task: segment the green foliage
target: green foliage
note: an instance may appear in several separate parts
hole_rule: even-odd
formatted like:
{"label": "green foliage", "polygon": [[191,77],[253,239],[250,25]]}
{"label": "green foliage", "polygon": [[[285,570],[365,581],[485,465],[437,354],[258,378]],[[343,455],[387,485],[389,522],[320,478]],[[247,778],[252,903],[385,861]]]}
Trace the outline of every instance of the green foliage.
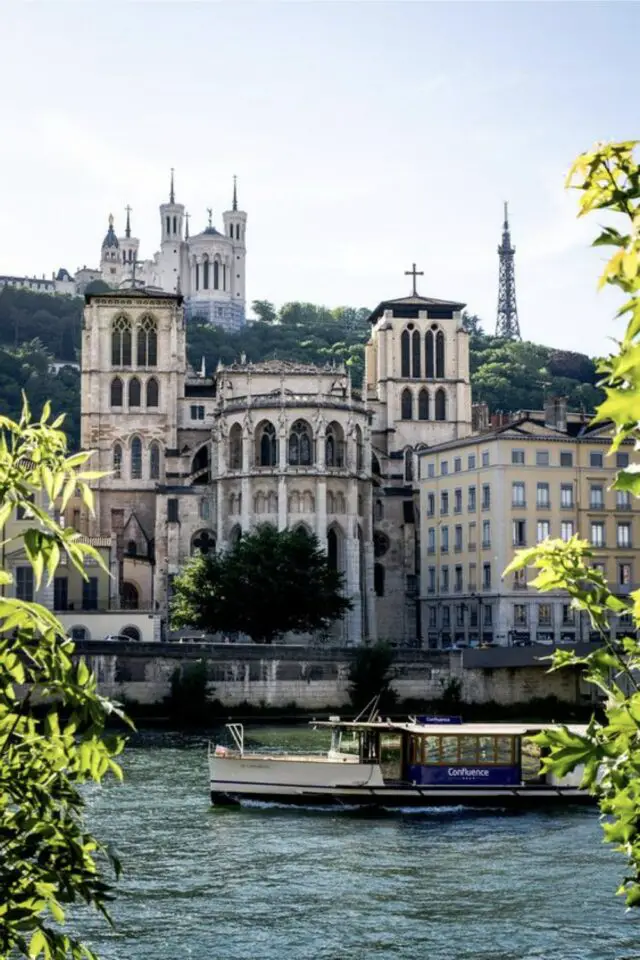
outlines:
{"label": "green foliage", "polygon": [[[0,867],[0,959],[43,956],[55,960],[94,958],[93,952],[64,931],[65,911],[70,904],[87,904],[108,916],[107,909],[113,891],[103,872],[109,863],[118,875],[120,868],[116,856],[88,832],[84,823],[82,785],[90,781],[100,782],[108,772],[122,778],[115,758],[124,746],[121,738],[102,736],[107,716],[119,710],[97,692],[96,680],[83,660],[72,663],[73,646],[56,617],[42,606],[5,595],[12,577],[0,570]],[[47,508],[55,501],[62,509],[77,488],[89,509],[94,499],[86,482],[101,476],[84,469],[90,453],[68,456],[61,416],[49,425],[50,407],[45,405],[40,422],[32,422],[26,403],[19,423],[0,416],[0,527],[6,544],[21,538],[27,560],[33,569],[36,588],[53,577],[61,557],[82,573],[88,558],[104,566],[95,548],[81,542],[78,534],[57,524]],[[11,536],[6,523],[19,506],[28,507],[34,523],[22,536]]]}
{"label": "green foliage", "polygon": [[186,664],[174,671],[171,677],[171,689],[168,705],[171,715],[180,725],[191,726],[197,726],[206,722],[210,712],[210,707],[207,688],[207,673],[205,660],[198,660]]}
{"label": "green foliage", "polygon": [[208,632],[245,633],[258,643],[272,643],[279,635],[289,632],[304,632],[325,629],[334,621],[342,617],[352,604],[341,593],[343,582],[341,574],[331,569],[316,537],[301,528],[278,531],[269,524],[263,524],[253,532],[244,535],[226,552],[194,556],[175,580],[171,616],[173,629],[188,627]]}
{"label": "green foliage", "polygon": [[[570,542],[548,541],[533,549],[520,552],[505,573],[531,566],[539,571],[531,585],[542,591],[566,590],[575,609],[585,611],[604,644],[583,658],[570,651],[555,652],[552,670],[580,665],[588,681],[599,689],[606,705],[603,721],[592,719],[583,737],[563,729],[542,733],[536,740],[550,750],[543,767],[561,776],[582,765],[584,785],[597,797],[603,817],[604,840],[614,844],[627,858],[628,869],[618,889],[629,906],[640,906],[640,688],[640,644],[636,636],[640,625],[640,589],[623,598],[613,595],[603,575],[589,565],[593,555],[587,543],[574,537]],[[598,364],[606,397],[597,410],[595,422],[612,423],[611,453],[624,441],[632,441],[638,450],[640,434],[640,168],[633,158],[637,142],[598,144],[593,151],[579,156],[570,173],[568,183],[581,192],[580,215],[602,209],[623,218],[622,230],[605,225],[593,245],[615,247],[600,279],[600,285],[619,286],[627,298],[617,315],[627,320],[626,332],[616,352]],[[613,487],[639,493],[640,465],[634,464],[619,473]],[[632,635],[613,643],[610,638],[610,620],[623,617]]]}
{"label": "green foliage", "polygon": [[397,695],[390,685],[393,679],[393,652],[389,644],[381,641],[369,646],[361,646],[356,649],[349,671],[349,694],[352,704],[357,711],[361,711],[375,697],[379,696],[378,708],[382,711],[388,711],[393,709],[397,702]]}

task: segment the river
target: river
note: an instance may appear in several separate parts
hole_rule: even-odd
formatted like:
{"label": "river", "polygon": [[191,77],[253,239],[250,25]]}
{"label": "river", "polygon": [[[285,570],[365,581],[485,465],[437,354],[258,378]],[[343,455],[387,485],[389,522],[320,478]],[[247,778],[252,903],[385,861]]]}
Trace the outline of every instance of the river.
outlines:
{"label": "river", "polygon": [[[78,930],[104,960],[410,960],[629,960],[640,957],[640,916],[625,914],[623,901],[612,894],[625,865],[623,859],[603,845],[596,812],[568,811],[555,814],[499,814],[457,810],[372,816],[347,812],[276,809],[214,810],[209,807],[205,738],[156,733],[139,736],[124,754],[125,784],[110,782],[88,793],[91,828],[118,848],[125,870],[112,911],[117,930],[112,932],[98,916],[82,914]],[[301,750],[308,731],[263,728],[252,735],[263,742]]]}

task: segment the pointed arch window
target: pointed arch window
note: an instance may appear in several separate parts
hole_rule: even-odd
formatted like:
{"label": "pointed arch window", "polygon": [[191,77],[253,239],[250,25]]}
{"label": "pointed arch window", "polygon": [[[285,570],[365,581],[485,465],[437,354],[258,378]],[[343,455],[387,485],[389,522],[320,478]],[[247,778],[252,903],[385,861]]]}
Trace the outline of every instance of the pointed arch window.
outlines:
{"label": "pointed arch window", "polygon": [[425,421],[429,420],[429,394],[426,389],[422,389],[419,394],[418,403],[418,419]]}
{"label": "pointed arch window", "polygon": [[229,435],[229,468],[233,470],[240,470],[242,467],[242,428],[240,424],[236,423],[231,428]]}
{"label": "pointed arch window", "polygon": [[138,326],[137,339],[137,367],[155,367],[157,364],[157,327],[155,319],[150,316],[145,316],[141,320]]}
{"label": "pointed arch window", "polygon": [[131,443],[131,479],[142,479],[142,443],[139,437],[134,437]]}
{"label": "pointed arch window", "polygon": [[199,264],[196,260],[195,267],[195,285],[196,291],[198,291],[200,286],[200,275]]}
{"label": "pointed arch window", "polygon": [[404,466],[405,482],[409,483],[413,481],[414,474],[413,465],[413,451],[410,449],[406,449],[404,457]]}
{"label": "pointed arch window", "polygon": [[209,289],[209,258],[205,255],[203,262],[203,273],[202,284],[204,290]]}
{"label": "pointed arch window", "polygon": [[425,377],[428,379],[433,379],[435,371],[434,356],[434,336],[433,331],[429,330],[426,334],[425,339]]}
{"label": "pointed arch window", "polygon": [[272,423],[266,421],[262,426],[258,428],[257,439],[257,454],[259,466],[268,467],[276,466],[278,462],[278,455],[276,431]]}
{"label": "pointed arch window", "polygon": [[411,358],[410,353],[410,336],[409,331],[405,330],[401,336],[401,377],[410,377],[410,362]]}
{"label": "pointed arch window", "polygon": [[339,569],[339,545],[338,534],[334,528],[330,528],[327,533],[327,563],[330,569],[336,571]]}
{"label": "pointed arch window", "polygon": [[401,418],[404,420],[411,420],[413,417],[413,397],[411,391],[407,388],[402,392],[401,399]]}
{"label": "pointed arch window", "polygon": [[344,457],[343,453],[344,447],[342,430],[339,424],[335,423],[330,423],[326,430],[325,439],[325,462],[327,467],[342,467],[344,462]]}
{"label": "pointed arch window", "polygon": [[213,288],[217,291],[219,288],[219,271],[220,265],[218,260],[214,260],[213,267]]}
{"label": "pointed arch window", "polygon": [[289,437],[289,464],[296,466],[307,466],[313,463],[311,430],[308,423],[301,419],[294,422]]}
{"label": "pointed arch window", "polygon": [[435,400],[435,420],[440,421],[446,420],[446,396],[444,388],[440,388],[436,393]]}
{"label": "pointed arch window", "polygon": [[140,381],[137,377],[133,377],[129,382],[129,387],[128,391],[129,395],[129,408],[141,407],[141,385]]}
{"label": "pointed arch window", "polygon": [[374,563],[374,587],[375,595],[380,597],[384,596],[385,584],[385,567],[380,563]]}
{"label": "pointed arch window", "polygon": [[112,460],[113,470],[114,479],[121,479],[122,469],[122,444],[116,443],[113,449],[113,456]]}
{"label": "pointed arch window", "polygon": [[363,437],[361,429],[357,424],[355,429],[356,447],[356,470],[358,473],[362,472],[364,463],[364,456]]}
{"label": "pointed arch window", "polygon": [[159,385],[156,378],[152,377],[147,381],[146,388],[146,407],[153,407],[157,408],[159,405]]}
{"label": "pointed arch window", "polygon": [[120,377],[116,377],[111,381],[110,390],[110,403],[111,407],[122,407],[123,403],[123,382]]}
{"label": "pointed arch window", "polygon": [[414,330],[412,336],[412,374],[413,378],[418,379],[421,377],[421,338],[418,330]]}
{"label": "pointed arch window", "polygon": [[153,442],[150,446],[149,453],[149,477],[153,480],[160,480],[160,450],[157,442]]}
{"label": "pointed arch window", "polygon": [[112,365],[122,367],[130,367],[132,363],[132,340],[131,325],[126,317],[120,316],[114,320],[112,328]]}
{"label": "pointed arch window", "polygon": [[441,330],[436,333],[436,356],[435,360],[436,374],[436,378],[445,378],[445,343],[444,334]]}

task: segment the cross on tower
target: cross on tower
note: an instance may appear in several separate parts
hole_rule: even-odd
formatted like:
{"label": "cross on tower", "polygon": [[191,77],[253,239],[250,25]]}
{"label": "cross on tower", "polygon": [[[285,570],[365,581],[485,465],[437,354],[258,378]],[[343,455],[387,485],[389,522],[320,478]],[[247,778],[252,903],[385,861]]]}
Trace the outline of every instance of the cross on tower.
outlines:
{"label": "cross on tower", "polygon": [[417,271],[415,261],[412,265],[412,270],[403,272],[408,276],[412,276],[413,280],[413,288],[412,295],[417,296],[416,281],[417,276],[424,276],[424,271]]}
{"label": "cross on tower", "polygon": [[210,550],[215,551],[216,542],[215,541],[215,537],[213,537],[205,530],[199,534],[197,538],[193,542],[193,547],[202,554],[208,554]]}

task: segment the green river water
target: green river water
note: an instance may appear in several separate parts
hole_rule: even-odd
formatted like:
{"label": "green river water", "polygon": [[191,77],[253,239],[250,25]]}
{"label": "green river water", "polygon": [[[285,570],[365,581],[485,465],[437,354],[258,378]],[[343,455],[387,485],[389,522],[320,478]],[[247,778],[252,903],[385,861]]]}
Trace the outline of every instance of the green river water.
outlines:
{"label": "green river water", "polygon": [[[603,846],[596,812],[576,811],[518,815],[455,810],[368,815],[347,812],[277,809],[212,810],[209,804],[205,738],[164,733],[141,734],[124,754],[125,784],[110,783],[90,791],[88,803],[92,828],[119,849],[125,871],[113,909],[116,932],[89,913],[78,918],[80,932],[106,960],[435,960],[626,960],[640,958],[640,916],[626,914],[621,900],[612,896],[625,862]],[[262,744],[300,751],[311,745],[307,729],[262,728],[245,735]],[[314,734],[314,746],[323,747],[322,735]]]}

